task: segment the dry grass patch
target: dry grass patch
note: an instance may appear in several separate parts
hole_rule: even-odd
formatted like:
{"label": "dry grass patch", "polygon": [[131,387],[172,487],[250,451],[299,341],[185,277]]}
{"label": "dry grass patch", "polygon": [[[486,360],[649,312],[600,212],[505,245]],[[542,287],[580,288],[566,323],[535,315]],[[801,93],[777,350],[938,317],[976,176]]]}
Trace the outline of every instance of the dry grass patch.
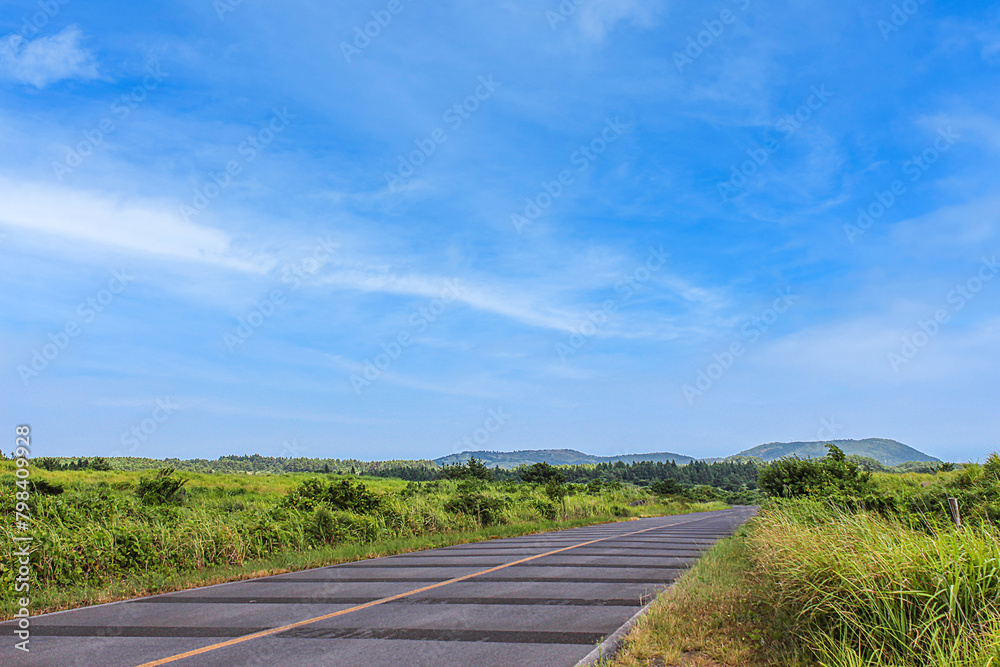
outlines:
{"label": "dry grass patch", "polygon": [[758,585],[745,541],[745,530],[720,542],[672,587],[661,594],[627,637],[615,658],[600,663],[607,667],[767,667],[796,664],[793,648],[785,643],[788,633],[782,631],[784,624],[768,600],[767,591]]}

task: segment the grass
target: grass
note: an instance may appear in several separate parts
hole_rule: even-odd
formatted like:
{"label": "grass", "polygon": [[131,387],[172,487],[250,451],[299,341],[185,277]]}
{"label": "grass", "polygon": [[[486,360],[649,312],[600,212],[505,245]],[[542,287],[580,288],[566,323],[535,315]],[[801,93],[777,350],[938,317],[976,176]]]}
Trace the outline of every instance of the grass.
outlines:
{"label": "grass", "polygon": [[616,655],[601,662],[601,667],[642,667],[651,666],[716,667],[771,666],[795,664],[795,647],[786,643],[784,628],[788,626],[768,603],[768,592],[755,576],[748,546],[749,529],[743,528],[735,536],[720,541],[672,586],[659,596],[632,629]]}
{"label": "grass", "polygon": [[917,531],[906,522],[869,513],[846,514],[817,501],[797,501],[771,505],[732,538],[719,543],[671,589],[661,595],[626,640],[619,655],[603,664],[619,667],[657,666],[718,667],[821,665],[827,667],[1000,667],[1000,530],[987,522],[957,530],[943,523]]}
{"label": "grass", "polygon": [[[303,474],[265,475],[225,475],[185,473],[182,503],[144,504],[135,493],[148,473],[115,471],[43,471],[31,469],[31,479],[62,487],[62,493],[47,496],[38,491],[31,496],[32,573],[31,608],[37,613],[434,547],[651,515],[675,514],[723,508],[724,504],[663,501],[636,487],[609,487],[590,493],[573,486],[561,501],[539,485],[454,481],[410,483],[397,479],[344,477]],[[314,477],[324,484],[347,479],[377,495],[377,509],[354,512],[324,504],[325,500],[302,502],[301,483]],[[12,462],[0,461],[0,513],[13,517],[15,488]],[[0,526],[8,551],[0,566],[0,587],[13,591],[12,524]],[[13,595],[0,598],[0,617],[9,618],[15,612]],[[647,504],[630,508],[636,500]]]}
{"label": "grass", "polygon": [[[303,551],[283,551],[261,558],[248,560],[238,564],[209,567],[183,572],[151,571],[127,575],[103,584],[33,588],[32,613],[37,614],[241,580],[267,576],[306,569],[453,545],[575,527],[625,519],[596,516],[584,519],[499,526],[468,531],[389,539],[367,544],[342,544],[319,547]],[[5,608],[1,620],[8,620],[13,613]]]}
{"label": "grass", "polygon": [[944,523],[931,531],[916,531],[894,520],[870,513],[844,514],[806,502],[763,513],[754,529],[749,546],[758,569],[769,577],[776,606],[796,613],[801,643],[827,665],[838,667],[887,664],[902,667],[981,667],[1000,664],[1000,533],[993,525],[981,524],[957,530]]}

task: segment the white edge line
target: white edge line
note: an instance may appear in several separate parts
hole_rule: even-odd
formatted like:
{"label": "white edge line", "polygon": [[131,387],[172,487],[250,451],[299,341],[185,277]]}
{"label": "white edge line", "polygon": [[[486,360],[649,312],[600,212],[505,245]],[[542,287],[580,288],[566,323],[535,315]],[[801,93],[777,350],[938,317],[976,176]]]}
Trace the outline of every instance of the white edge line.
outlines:
{"label": "white edge line", "polygon": [[592,667],[605,658],[613,658],[625,637],[632,629],[641,617],[646,614],[652,605],[664,594],[672,588],[676,581],[654,595],[652,599],[623,624],[620,628],[610,635],[574,666],[577,667]]}
{"label": "white edge line", "polygon": [[[660,591],[617,630],[606,638],[573,667],[593,667],[601,660],[605,658],[613,658],[617,653],[623,640],[636,624],[640,618],[648,612],[651,607],[661,596],[666,594],[680,579],[680,577]],[[758,509],[754,506],[731,506],[729,510],[738,509]],[[685,569],[685,574],[692,568]],[[742,523],[737,525],[737,530]],[[716,543],[722,540],[718,539]]]}

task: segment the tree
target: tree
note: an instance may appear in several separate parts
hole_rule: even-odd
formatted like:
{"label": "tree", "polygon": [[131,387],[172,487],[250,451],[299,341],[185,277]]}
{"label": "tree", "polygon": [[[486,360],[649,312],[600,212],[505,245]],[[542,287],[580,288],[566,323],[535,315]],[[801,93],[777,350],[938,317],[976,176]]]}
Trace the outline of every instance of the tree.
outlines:
{"label": "tree", "polygon": [[524,466],[519,469],[518,474],[523,482],[530,483],[548,484],[549,482],[554,480],[560,483],[565,482],[565,476],[556,467],[544,462],[539,462],[528,466]]}
{"label": "tree", "polygon": [[654,482],[650,487],[653,493],[662,496],[668,496],[677,494],[682,490],[679,484],[674,479],[667,479]]}
{"label": "tree", "polygon": [[820,497],[836,495],[861,498],[874,494],[874,489],[869,472],[861,470],[856,461],[848,460],[843,451],[829,443],[827,456],[822,459],[801,459],[794,457],[779,459],[761,470],[759,481],[760,487],[767,494],[777,497],[800,497],[807,496]]}
{"label": "tree", "polygon": [[441,473],[441,477],[445,479],[476,479],[486,481],[493,481],[494,475],[492,471],[481,461],[471,456],[469,460],[466,464],[457,463],[443,466]]}
{"label": "tree", "polygon": [[493,472],[481,461],[471,456],[467,466],[470,476],[476,479],[491,481],[493,480]]}
{"label": "tree", "polygon": [[89,466],[92,470],[99,471],[111,471],[112,467],[109,461],[103,457],[95,457],[89,461]]}

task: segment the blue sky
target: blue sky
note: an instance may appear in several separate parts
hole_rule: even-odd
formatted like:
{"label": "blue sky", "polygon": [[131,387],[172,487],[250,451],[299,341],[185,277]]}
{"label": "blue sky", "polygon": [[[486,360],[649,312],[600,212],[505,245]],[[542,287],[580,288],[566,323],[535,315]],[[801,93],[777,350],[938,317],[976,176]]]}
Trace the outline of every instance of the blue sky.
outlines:
{"label": "blue sky", "polygon": [[32,424],[35,455],[217,456],[231,453],[372,459],[437,457],[460,449],[573,448],[596,454],[660,451],[719,457],[768,441],[889,436],[947,460],[980,459],[997,447],[997,375],[1000,370],[1000,233],[1000,11],[986,3],[676,2],[629,0],[474,3],[221,1],[145,3],[3,2],[0,23],[0,357],[5,425]]}

